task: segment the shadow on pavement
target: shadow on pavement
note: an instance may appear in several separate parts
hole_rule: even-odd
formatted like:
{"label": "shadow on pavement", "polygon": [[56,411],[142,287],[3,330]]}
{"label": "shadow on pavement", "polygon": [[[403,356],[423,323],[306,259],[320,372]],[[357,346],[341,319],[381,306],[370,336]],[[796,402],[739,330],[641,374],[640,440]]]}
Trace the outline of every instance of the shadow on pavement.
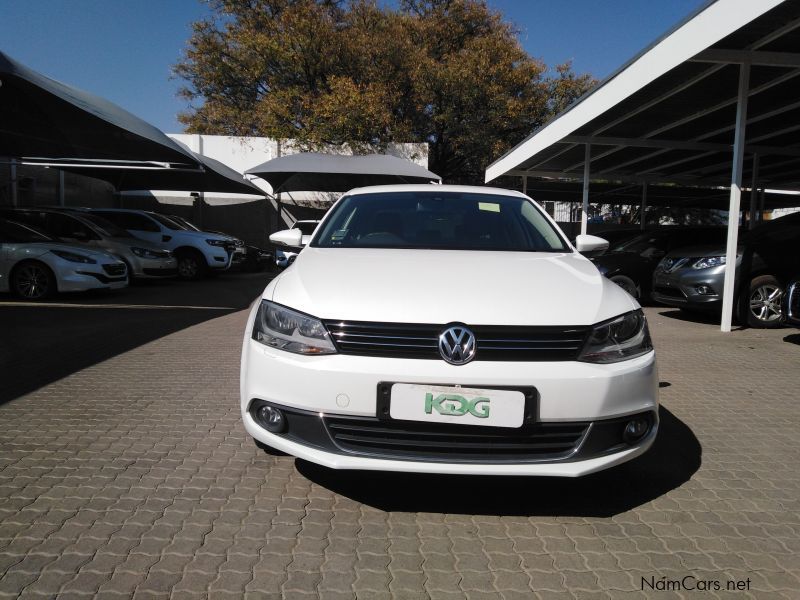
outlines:
{"label": "shadow on pavement", "polygon": [[710,311],[706,312],[700,311],[685,311],[677,309],[667,309],[657,313],[661,316],[683,321],[687,322],[707,324],[714,324],[719,325],[720,319],[720,315]]}
{"label": "shadow on pavement", "polygon": [[702,450],[699,442],[689,427],[662,406],[660,410],[660,429],[653,447],[639,458],[609,470],[579,478],[531,477],[485,477],[332,470],[301,460],[296,461],[297,469],[308,479],[336,493],[384,511],[449,513],[482,515],[611,517],[656,499],[686,482],[700,467]]}
{"label": "shadow on pavement", "polygon": [[785,342],[800,345],[800,333],[796,333],[794,334],[790,334],[784,337],[783,340]]}
{"label": "shadow on pavement", "polygon": [[45,303],[20,303],[17,299],[7,295],[0,296],[0,405],[59,379],[142,345],[191,326],[247,308],[262,291],[273,274],[226,274],[197,282],[167,281],[146,282],[113,292],[66,294],[55,297]]}

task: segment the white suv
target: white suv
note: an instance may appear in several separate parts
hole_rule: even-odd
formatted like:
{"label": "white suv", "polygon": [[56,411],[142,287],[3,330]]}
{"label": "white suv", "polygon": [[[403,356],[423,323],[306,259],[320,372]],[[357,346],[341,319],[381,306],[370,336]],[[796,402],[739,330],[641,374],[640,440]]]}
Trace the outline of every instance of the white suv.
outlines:
{"label": "white suv", "polygon": [[[250,314],[244,339],[241,369],[241,409],[245,428],[257,442],[328,467],[442,473],[578,476],[616,465],[640,455],[653,443],[658,426],[658,382],[655,356],[644,316],[636,300],[606,278],[580,253],[603,250],[608,242],[591,236],[578,236],[576,251],[551,219],[527,196],[508,190],[455,186],[405,185],[352,189],[334,205],[292,267],[271,281]],[[301,244],[300,231],[289,230],[271,235],[272,242],[294,246]]]}
{"label": "white suv", "polygon": [[199,279],[209,271],[220,271],[228,269],[231,263],[234,247],[232,239],[226,236],[208,232],[188,230],[181,225],[162,215],[150,211],[126,209],[104,209],[90,209],[91,213],[97,214],[139,238],[153,243],[172,252],[177,260],[178,275],[183,279]]}

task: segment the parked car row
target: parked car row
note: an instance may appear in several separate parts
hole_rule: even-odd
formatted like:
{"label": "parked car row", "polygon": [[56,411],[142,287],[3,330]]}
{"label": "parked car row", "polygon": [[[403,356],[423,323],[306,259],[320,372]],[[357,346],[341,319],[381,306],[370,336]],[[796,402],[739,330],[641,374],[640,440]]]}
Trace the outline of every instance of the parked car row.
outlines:
{"label": "parked car row", "polygon": [[32,300],[42,299],[56,292],[125,287],[131,280],[177,277],[185,279],[197,279],[209,273],[236,267],[247,270],[263,270],[270,262],[271,254],[254,247],[247,247],[242,241],[222,233],[202,231],[187,221],[148,211],[127,209],[35,208],[7,208],[0,210],[0,291],[10,291],[21,297]]}
{"label": "parked car row", "polygon": [[[688,311],[717,311],[721,309],[726,256],[726,227],[664,227],[620,240],[604,254],[592,259],[601,272],[637,299],[650,298],[659,303]],[[735,303],[737,320],[753,327],[767,328],[780,326],[786,320],[783,297],[791,278],[800,275],[800,212],[767,222],[749,231],[740,231],[738,252]],[[742,285],[741,272],[745,272],[749,285]]]}

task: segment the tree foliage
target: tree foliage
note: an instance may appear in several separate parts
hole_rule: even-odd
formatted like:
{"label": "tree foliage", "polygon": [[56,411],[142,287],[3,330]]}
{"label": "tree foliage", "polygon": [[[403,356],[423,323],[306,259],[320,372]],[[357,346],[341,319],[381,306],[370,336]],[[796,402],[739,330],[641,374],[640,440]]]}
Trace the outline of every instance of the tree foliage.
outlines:
{"label": "tree foliage", "polygon": [[401,0],[397,9],[381,7],[373,0],[210,0],[211,17],[193,24],[193,33],[175,73],[186,82],[180,94],[188,100],[190,108],[179,116],[189,132],[230,135],[254,135],[296,140],[303,148],[345,144],[364,152],[394,142],[427,142],[430,148],[429,167],[449,182],[482,182],[484,167],[574,100],[594,82],[588,75],[576,75],[569,64],[557,65],[552,73],[542,62],[527,55],[518,42],[516,30],[482,0]]}

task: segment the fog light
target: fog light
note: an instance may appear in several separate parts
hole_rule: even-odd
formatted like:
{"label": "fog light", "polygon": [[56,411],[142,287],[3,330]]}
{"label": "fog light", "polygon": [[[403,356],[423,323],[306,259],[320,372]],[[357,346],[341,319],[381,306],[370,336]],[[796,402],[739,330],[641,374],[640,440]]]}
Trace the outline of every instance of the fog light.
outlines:
{"label": "fog light", "polygon": [[650,421],[645,418],[637,418],[628,422],[625,427],[623,435],[625,442],[632,444],[637,442],[646,436],[650,429]]}
{"label": "fog light", "polygon": [[266,404],[259,407],[256,411],[256,418],[261,426],[273,433],[281,433],[285,428],[285,418],[282,412],[277,408]]}
{"label": "fog light", "polygon": [[695,287],[698,294],[705,295],[714,295],[714,289],[707,285],[699,285]]}

